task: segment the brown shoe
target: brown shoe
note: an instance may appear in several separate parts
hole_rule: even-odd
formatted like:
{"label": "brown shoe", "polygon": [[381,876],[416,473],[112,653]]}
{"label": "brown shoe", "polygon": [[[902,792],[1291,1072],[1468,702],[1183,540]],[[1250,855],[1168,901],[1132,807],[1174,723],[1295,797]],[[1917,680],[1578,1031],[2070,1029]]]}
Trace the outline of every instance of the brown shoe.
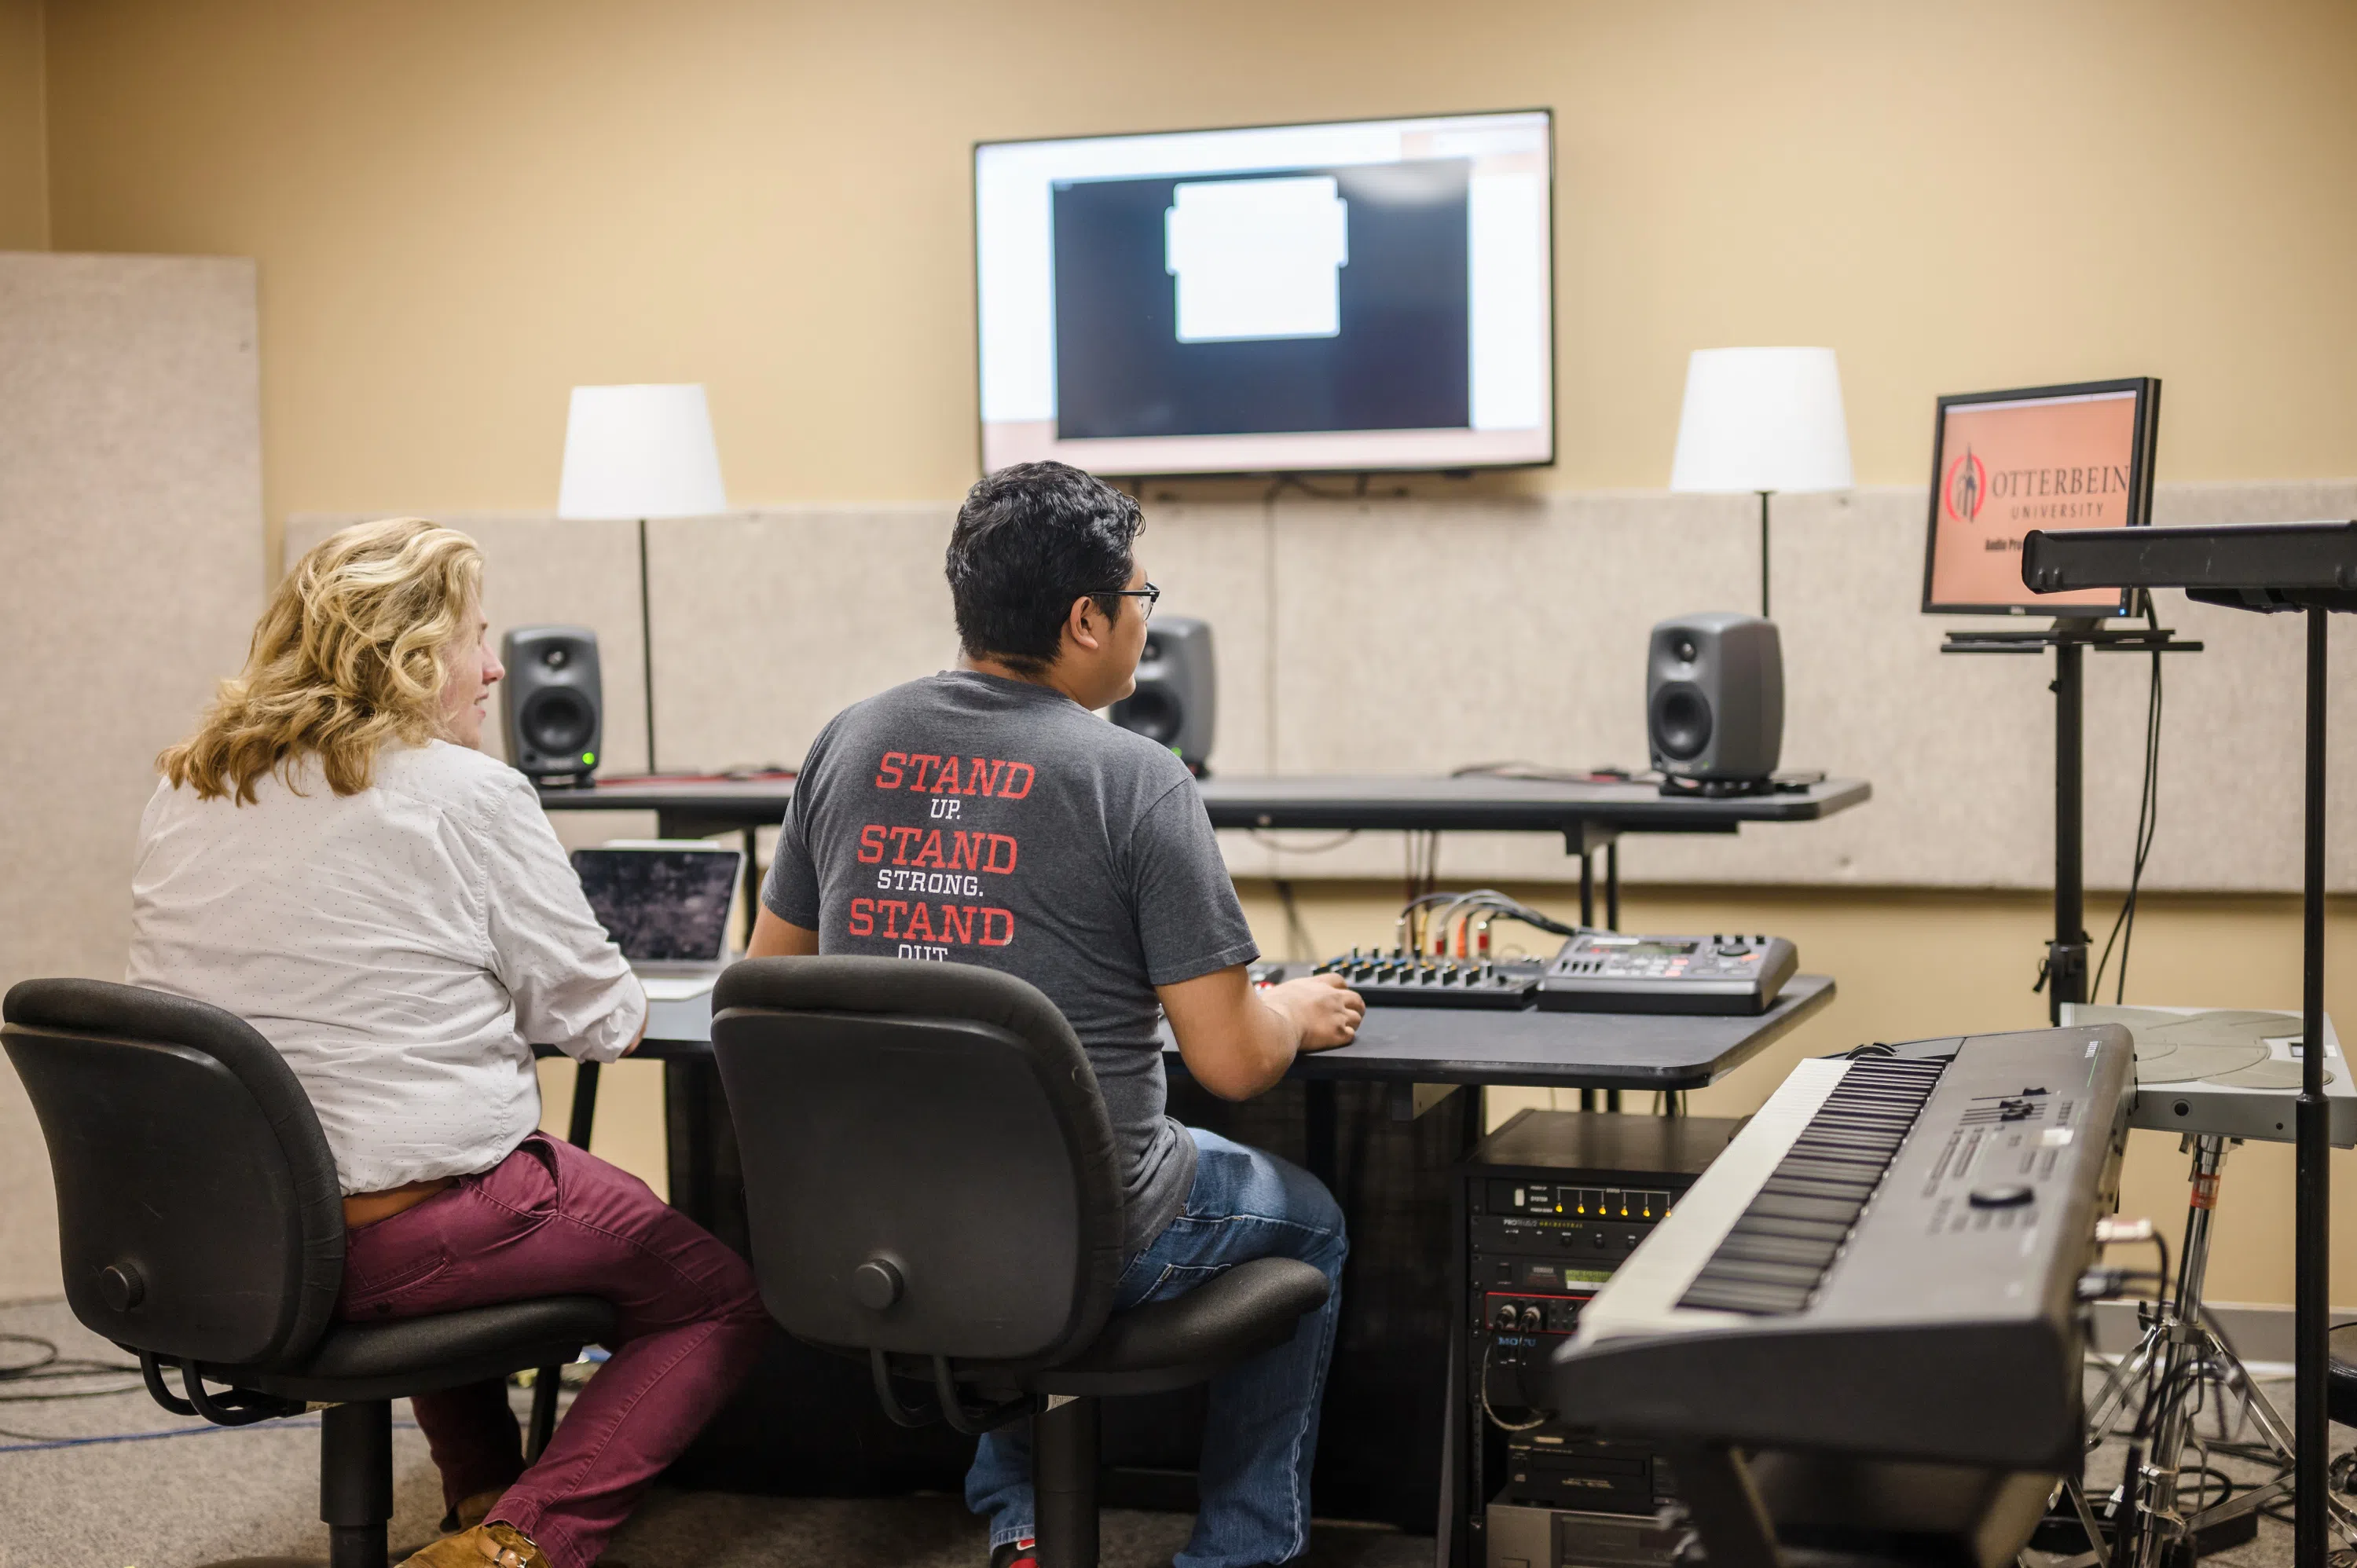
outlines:
{"label": "brown shoe", "polygon": [[397,1568],[552,1568],[542,1551],[524,1535],[505,1523],[479,1524],[460,1533],[443,1538],[404,1560]]}
{"label": "brown shoe", "polygon": [[447,1512],[437,1527],[440,1533],[446,1535],[461,1532],[481,1524],[503,1494],[502,1490],[493,1489],[473,1494],[459,1501],[456,1507]]}

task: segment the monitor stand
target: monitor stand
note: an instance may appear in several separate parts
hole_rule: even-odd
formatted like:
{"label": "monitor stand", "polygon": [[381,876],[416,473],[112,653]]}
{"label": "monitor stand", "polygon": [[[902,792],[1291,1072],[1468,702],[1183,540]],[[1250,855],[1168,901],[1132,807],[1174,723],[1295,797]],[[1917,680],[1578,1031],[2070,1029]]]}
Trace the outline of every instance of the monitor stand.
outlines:
{"label": "monitor stand", "polygon": [[2090,939],[2084,928],[2083,839],[2083,655],[2085,650],[2160,653],[2201,651],[2203,645],[2158,627],[2106,627],[2095,618],[2063,618],[2046,628],[1967,630],[1948,633],[1941,652],[1961,654],[2034,654],[2050,646],[2055,650],[2056,749],[2054,933],[2040,969],[2039,987],[2047,991],[2050,1023],[2059,1026],[2064,1004],[2088,1002]]}

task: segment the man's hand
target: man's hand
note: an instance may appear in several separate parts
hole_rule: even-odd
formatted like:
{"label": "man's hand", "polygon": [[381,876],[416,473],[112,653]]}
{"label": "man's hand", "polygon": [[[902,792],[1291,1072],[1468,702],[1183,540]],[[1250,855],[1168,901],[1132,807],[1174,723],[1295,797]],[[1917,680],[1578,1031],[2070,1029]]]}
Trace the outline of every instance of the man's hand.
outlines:
{"label": "man's hand", "polygon": [[1240,964],[1188,981],[1157,988],[1189,1075],[1210,1091],[1232,1101],[1253,1098],[1281,1079],[1299,1051],[1330,1048],[1354,1036],[1364,1001],[1333,976],[1310,977],[1258,992],[1250,983],[1246,966]]}
{"label": "man's hand", "polygon": [[1354,1038],[1365,1011],[1364,997],[1347,987],[1339,975],[1330,973],[1306,976],[1284,983],[1260,993],[1260,1000],[1292,1022],[1298,1033],[1300,1051],[1318,1051],[1346,1045]]}

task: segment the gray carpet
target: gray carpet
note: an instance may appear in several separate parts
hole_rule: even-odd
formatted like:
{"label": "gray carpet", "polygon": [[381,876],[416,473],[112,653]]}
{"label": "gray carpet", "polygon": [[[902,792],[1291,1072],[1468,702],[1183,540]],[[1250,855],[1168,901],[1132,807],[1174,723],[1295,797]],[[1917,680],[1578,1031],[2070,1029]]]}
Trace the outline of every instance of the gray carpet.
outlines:
{"label": "gray carpet", "polygon": [[[0,1403],[0,1568],[188,1568],[225,1559],[323,1552],[326,1535],[317,1520],[316,1417],[225,1431],[167,1414],[121,1379],[103,1378],[82,1386],[124,1390],[98,1398]],[[985,1532],[955,1498],[931,1496],[854,1500],[777,1498],[656,1489],[607,1555],[608,1568],[977,1568],[986,1563]],[[429,1540],[443,1508],[423,1440],[396,1404],[394,1544],[410,1549]],[[1432,1541],[1384,1530],[1322,1524],[1314,1531],[1313,1568],[1429,1568]],[[1104,1568],[1150,1568],[1168,1563],[1187,1535],[1186,1516],[1109,1510],[1103,1522]],[[69,1355],[119,1362],[119,1352],[75,1325],[61,1302],[0,1306],[0,1332],[42,1336]],[[2209,1559],[2226,1568],[2276,1568],[2290,1562],[2290,1530],[2267,1520],[2256,1541]],[[2090,1486],[2107,1487],[2119,1473],[2121,1448],[2114,1443],[2091,1458]],[[0,1342],[0,1364],[23,1360],[24,1347]],[[2288,1385],[2272,1380],[2267,1391],[2287,1409]],[[2244,1480],[2253,1472],[2227,1461],[2221,1466]]]}
{"label": "gray carpet", "polygon": [[[181,1568],[242,1557],[324,1553],[325,1531],[317,1520],[317,1418],[222,1430],[163,1412],[139,1389],[101,1398],[0,1403],[0,1568]],[[609,1549],[607,1568],[984,1568],[987,1533],[955,1498],[928,1496],[853,1500],[779,1498],[656,1489]],[[423,1439],[395,1404],[393,1544],[409,1550],[430,1540],[443,1504]],[[1318,1525],[1310,1560],[1319,1568],[1429,1568],[1432,1541],[1349,1525]],[[1108,1510],[1102,1520],[1104,1568],[1152,1568],[1168,1563],[1188,1535],[1188,1516]],[[30,1334],[54,1341],[65,1355],[121,1362],[120,1352],[81,1328],[60,1302],[0,1306],[0,1334]],[[46,1443],[130,1434],[173,1434],[142,1439],[44,1447]],[[24,1347],[0,1342],[0,1365],[26,1359]],[[87,1387],[123,1388],[134,1379],[94,1379]]]}

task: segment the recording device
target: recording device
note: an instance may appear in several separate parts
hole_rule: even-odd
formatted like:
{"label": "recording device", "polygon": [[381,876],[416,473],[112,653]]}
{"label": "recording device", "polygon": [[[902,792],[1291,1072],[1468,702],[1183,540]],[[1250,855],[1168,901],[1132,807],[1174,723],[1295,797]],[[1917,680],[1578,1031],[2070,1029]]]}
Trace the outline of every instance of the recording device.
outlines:
{"label": "recording device", "polygon": [[587,784],[597,768],[602,729],[602,696],[597,643],[594,632],[584,627],[539,626],[511,628],[502,636],[500,653],[507,672],[500,687],[503,739],[510,764],[537,782]]}
{"label": "recording device", "polygon": [[1207,621],[1172,615],[1150,622],[1136,673],[1135,692],[1112,706],[1112,722],[1169,747],[1198,778],[1207,774],[1216,720],[1216,674],[1211,628]]}
{"label": "recording device", "polygon": [[1797,969],[1797,949],[1786,939],[1760,934],[1669,936],[1587,932],[1567,940],[1537,982],[1535,1002],[1540,1011],[1755,1015],[1768,1010]]}
{"label": "recording device", "polygon": [[1652,628],[1647,671],[1647,723],[1652,766],[1663,776],[1663,792],[1744,793],[1768,789],[1781,757],[1784,701],[1780,637],[1773,621],[1732,612],[1706,612],[1663,621]]}
{"label": "recording device", "polygon": [[[2060,1011],[2063,1026],[2118,1024],[2134,1036],[2138,1095],[2132,1125],[2163,1131],[2276,1142],[2294,1141],[2297,1101],[2301,1080],[2303,1020],[2294,1014],[2270,1010],[2139,1007],[2065,1002]],[[2330,1142],[2340,1148],[2357,1147],[2357,1085],[2352,1085],[2331,1018],[2324,1018],[2325,1102]]]}
{"label": "recording device", "polygon": [[1675,1493],[1670,1467],[1648,1445],[1568,1425],[1554,1418],[1546,1369],[1551,1353],[1568,1339],[1588,1301],[1668,1216],[1742,1123],[1733,1120],[1524,1111],[1478,1144],[1463,1165],[1462,1201],[1470,1268],[1466,1294],[1469,1487],[1476,1561],[1496,1568],[1519,1561],[1533,1568],[1603,1564],[1631,1568],[1670,1563],[1676,1538],[1652,1517]]}

